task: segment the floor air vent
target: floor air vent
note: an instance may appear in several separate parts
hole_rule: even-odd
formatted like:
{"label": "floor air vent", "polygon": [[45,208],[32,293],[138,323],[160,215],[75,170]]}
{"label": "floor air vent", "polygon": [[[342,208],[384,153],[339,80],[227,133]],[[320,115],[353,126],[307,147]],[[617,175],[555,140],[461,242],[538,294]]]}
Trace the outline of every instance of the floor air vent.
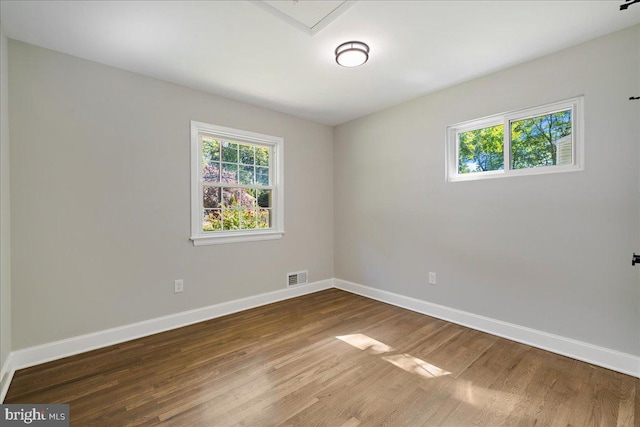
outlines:
{"label": "floor air vent", "polygon": [[308,271],[303,271],[288,273],[287,276],[287,286],[294,286],[298,285],[305,284],[308,282]]}

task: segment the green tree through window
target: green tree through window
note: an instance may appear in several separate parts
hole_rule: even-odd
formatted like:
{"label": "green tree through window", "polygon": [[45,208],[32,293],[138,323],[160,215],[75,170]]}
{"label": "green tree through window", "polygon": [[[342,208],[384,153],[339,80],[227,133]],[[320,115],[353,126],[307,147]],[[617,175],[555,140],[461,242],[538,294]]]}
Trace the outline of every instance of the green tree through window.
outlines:
{"label": "green tree through window", "polygon": [[272,227],[270,215],[272,210],[271,189],[266,187],[270,186],[269,165],[269,148],[255,145],[232,142],[210,138],[202,138],[203,221],[201,229],[205,232],[228,230],[265,229]]}
{"label": "green tree through window", "polygon": [[498,125],[459,133],[459,173],[467,173],[500,170],[504,168],[504,155],[503,151],[504,135],[504,125]]}
{"label": "green tree through window", "polygon": [[479,118],[448,126],[446,136],[446,173],[448,182],[496,178],[501,177],[531,175],[582,170],[584,161],[583,112],[584,97],[580,96],[570,99]]}
{"label": "green tree through window", "polygon": [[516,169],[557,165],[558,161],[557,156],[557,141],[571,134],[572,130],[571,110],[558,112],[511,122],[511,149],[512,153],[511,168]]}

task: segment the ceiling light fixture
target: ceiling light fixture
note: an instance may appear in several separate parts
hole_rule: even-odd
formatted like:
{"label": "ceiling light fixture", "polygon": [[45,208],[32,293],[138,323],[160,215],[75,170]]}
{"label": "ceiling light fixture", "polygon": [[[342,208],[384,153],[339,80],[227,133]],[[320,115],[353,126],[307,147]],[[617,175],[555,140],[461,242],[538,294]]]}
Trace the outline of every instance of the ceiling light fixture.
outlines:
{"label": "ceiling light fixture", "polygon": [[335,51],[336,58],[336,62],[343,67],[356,67],[366,63],[369,57],[369,46],[363,42],[355,41],[349,41],[351,42],[346,42],[338,46]]}

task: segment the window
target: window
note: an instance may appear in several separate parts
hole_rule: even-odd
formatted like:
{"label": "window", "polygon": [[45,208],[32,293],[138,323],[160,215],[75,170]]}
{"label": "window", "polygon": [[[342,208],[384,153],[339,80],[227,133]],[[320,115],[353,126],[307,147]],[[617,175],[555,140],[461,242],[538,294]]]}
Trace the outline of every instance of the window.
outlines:
{"label": "window", "polygon": [[283,138],[275,137],[192,121],[191,126],[191,148],[192,162],[191,221],[192,225],[191,238],[195,246],[224,243],[273,239],[281,238],[283,234]]}
{"label": "window", "polygon": [[447,128],[446,167],[448,181],[462,181],[489,178],[582,170],[583,160],[582,109],[583,97],[573,99],[518,111],[492,116],[457,124]]}

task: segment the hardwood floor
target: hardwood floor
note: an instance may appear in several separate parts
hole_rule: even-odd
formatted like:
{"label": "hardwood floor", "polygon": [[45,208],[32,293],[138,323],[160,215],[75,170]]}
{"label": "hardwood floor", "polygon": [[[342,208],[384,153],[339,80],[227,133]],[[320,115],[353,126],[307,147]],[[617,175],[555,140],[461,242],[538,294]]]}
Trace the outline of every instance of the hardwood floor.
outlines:
{"label": "hardwood floor", "polygon": [[640,426],[640,379],[635,378],[342,291],[331,289],[18,371],[14,378],[4,403],[69,403],[72,426],[119,426],[163,424],[173,426],[275,425],[308,426],[406,425],[411,426]]}

